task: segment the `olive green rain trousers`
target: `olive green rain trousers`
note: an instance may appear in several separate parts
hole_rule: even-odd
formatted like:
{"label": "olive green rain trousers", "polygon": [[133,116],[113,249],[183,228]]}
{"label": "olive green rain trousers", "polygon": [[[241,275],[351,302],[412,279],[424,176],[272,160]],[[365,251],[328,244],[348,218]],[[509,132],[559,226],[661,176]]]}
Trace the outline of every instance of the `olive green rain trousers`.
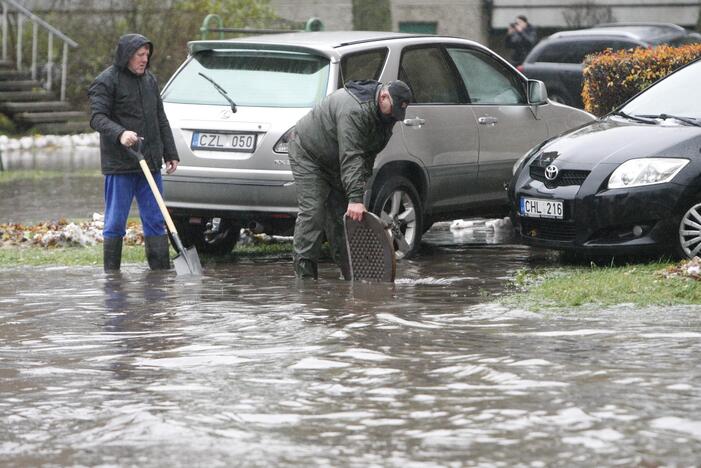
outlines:
{"label": "olive green rain trousers", "polygon": [[297,192],[298,210],[294,233],[293,248],[293,255],[295,274],[300,278],[318,278],[318,264],[324,239],[328,240],[333,261],[338,265],[344,278],[350,280],[350,271],[347,257],[343,221],[348,202],[342,189],[340,177],[335,177],[322,169],[318,164],[299,144],[299,140],[296,138],[290,141],[289,158]]}

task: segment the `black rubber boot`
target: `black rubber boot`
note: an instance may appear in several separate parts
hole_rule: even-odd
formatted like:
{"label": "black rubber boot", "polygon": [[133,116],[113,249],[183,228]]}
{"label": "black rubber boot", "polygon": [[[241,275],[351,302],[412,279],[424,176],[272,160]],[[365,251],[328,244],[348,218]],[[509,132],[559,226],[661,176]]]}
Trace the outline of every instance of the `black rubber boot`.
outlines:
{"label": "black rubber boot", "polygon": [[122,244],[122,238],[104,238],[103,243],[103,263],[105,272],[114,271],[119,271],[121,266]]}
{"label": "black rubber boot", "polygon": [[145,237],[145,250],[148,263],[151,270],[166,270],[171,268],[169,254],[169,243],[167,234],[162,236],[153,236]]}
{"label": "black rubber boot", "polygon": [[313,261],[308,259],[301,259],[294,262],[294,267],[297,278],[318,279],[318,268],[317,263]]}

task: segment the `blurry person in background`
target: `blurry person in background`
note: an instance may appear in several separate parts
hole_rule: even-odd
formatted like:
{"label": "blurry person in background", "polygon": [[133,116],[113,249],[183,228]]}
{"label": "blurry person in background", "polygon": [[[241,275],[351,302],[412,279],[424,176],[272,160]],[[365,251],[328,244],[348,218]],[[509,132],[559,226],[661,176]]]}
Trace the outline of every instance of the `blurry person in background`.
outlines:
{"label": "blurry person in background", "polygon": [[505,40],[505,45],[507,49],[512,49],[511,62],[514,66],[522,64],[527,55],[537,42],[537,34],[536,30],[528,21],[525,15],[518,15],[514,23],[510,23]]}

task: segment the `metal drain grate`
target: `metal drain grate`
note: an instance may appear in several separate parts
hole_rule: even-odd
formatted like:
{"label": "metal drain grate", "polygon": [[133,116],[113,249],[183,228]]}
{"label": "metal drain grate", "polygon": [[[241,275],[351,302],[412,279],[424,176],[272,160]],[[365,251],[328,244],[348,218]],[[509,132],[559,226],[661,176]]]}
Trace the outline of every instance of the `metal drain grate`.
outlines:
{"label": "metal drain grate", "polygon": [[390,236],[383,222],[375,215],[371,213],[366,213],[362,221],[358,222],[344,217],[344,223],[351,276],[353,280],[357,280],[373,282],[393,282],[396,271],[396,262],[393,244]]}
{"label": "metal drain grate", "polygon": [[373,230],[364,225],[362,225],[355,230],[352,237],[348,240],[351,251],[355,253],[351,258],[351,268],[354,279],[377,281],[382,281],[385,276],[385,264],[382,245],[378,242],[377,235]]}

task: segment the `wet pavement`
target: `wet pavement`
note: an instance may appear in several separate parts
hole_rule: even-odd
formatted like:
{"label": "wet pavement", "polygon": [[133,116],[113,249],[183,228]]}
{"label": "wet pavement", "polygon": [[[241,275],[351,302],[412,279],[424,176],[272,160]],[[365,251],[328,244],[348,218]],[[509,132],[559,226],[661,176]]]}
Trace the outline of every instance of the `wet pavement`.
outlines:
{"label": "wet pavement", "polygon": [[515,271],[551,261],[544,253],[514,244],[507,230],[479,225],[452,231],[442,224],[429,232],[419,258],[400,262],[395,285],[355,285],[339,280],[332,264],[322,264],[320,282],[297,282],[287,256],[238,260],[227,264],[205,264],[205,277],[190,278],[148,271],[143,265],[127,265],[119,275],[105,275],[99,267],[13,267],[0,269],[0,466],[527,466],[697,466],[701,461],[701,316],[699,307],[579,309],[537,312],[498,305],[498,298],[508,292]]}

